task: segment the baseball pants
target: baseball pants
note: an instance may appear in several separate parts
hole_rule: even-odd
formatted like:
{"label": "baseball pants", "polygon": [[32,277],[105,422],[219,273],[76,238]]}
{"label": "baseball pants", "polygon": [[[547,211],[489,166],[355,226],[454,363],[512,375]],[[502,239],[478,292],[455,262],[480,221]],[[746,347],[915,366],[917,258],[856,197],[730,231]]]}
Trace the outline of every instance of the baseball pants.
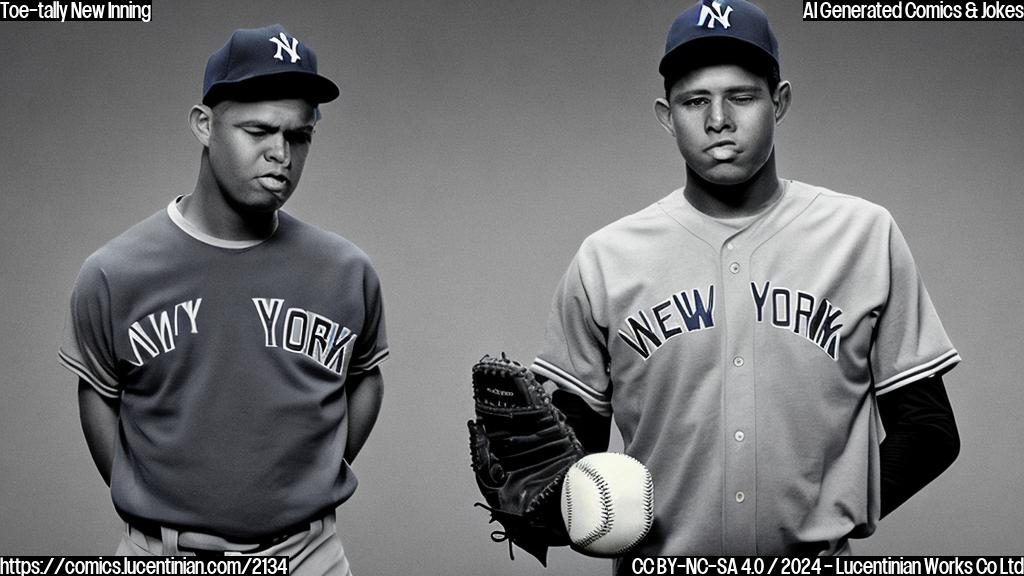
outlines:
{"label": "baseball pants", "polygon": [[[311,522],[309,529],[295,534],[277,544],[251,554],[258,556],[288,556],[290,574],[294,576],[352,576],[342,543],[337,533],[335,513],[331,512],[322,518]],[[182,532],[169,528],[161,528],[161,538],[151,537],[126,523],[124,534],[115,553],[119,556],[183,556],[196,555],[196,550],[222,550],[226,556],[247,555],[243,547],[234,546],[215,536],[192,532]]]}

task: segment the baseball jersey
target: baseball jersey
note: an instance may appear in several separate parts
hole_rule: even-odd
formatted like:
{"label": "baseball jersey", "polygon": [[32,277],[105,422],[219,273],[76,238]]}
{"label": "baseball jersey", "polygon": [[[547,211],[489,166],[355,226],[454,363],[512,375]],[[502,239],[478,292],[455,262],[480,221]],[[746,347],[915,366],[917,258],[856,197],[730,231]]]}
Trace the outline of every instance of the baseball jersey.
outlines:
{"label": "baseball jersey", "polygon": [[641,211],[609,225],[585,239],[556,292],[543,348],[531,368],[561,389],[581,396],[596,412],[613,416],[623,438],[625,452],[649,466],[655,484],[655,520],[650,534],[635,552],[646,555],[758,555],[838,553],[850,538],[870,535],[879,517],[879,426],[874,397],[948,370],[961,360],[944,332],[903,237],[887,211],[865,200],[794,181],[784,181],[782,197],[755,218],[721,222],[694,209],[679,189]]}
{"label": "baseball jersey", "polygon": [[250,242],[218,240],[190,226],[173,203],[111,241],[86,260],[75,283],[59,361],[105,396],[121,398],[111,485],[113,505],[126,520],[137,519],[239,539],[260,538],[278,533],[333,509],[352,494],[358,481],[343,458],[347,437],[346,378],[374,369],[388,354],[379,280],[367,256],[351,242],[279,212],[276,231],[266,240]]}

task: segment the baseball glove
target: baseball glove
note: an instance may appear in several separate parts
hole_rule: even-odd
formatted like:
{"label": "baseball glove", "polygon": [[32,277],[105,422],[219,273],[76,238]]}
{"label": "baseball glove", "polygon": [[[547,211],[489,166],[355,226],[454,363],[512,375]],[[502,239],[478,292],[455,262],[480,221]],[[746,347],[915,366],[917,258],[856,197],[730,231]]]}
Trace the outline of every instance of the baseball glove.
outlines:
{"label": "baseball glove", "polygon": [[569,545],[569,537],[560,513],[560,491],[567,469],[584,455],[582,447],[560,411],[551,404],[551,399],[527,368],[501,354],[501,358],[485,356],[472,369],[476,419],[468,422],[473,470],[480,490],[487,504],[476,504],[491,512],[491,522],[498,521],[505,530],[491,533],[494,542],[509,541],[510,558],[513,543],[534,556],[546,567],[547,547]]}

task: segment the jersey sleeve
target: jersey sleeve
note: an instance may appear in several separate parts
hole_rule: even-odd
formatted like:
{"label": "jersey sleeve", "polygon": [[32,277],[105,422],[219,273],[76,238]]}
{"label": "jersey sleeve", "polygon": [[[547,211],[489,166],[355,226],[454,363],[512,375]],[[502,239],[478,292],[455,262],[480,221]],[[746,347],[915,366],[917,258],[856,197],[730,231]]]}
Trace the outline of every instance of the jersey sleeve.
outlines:
{"label": "jersey sleeve", "polygon": [[929,377],[942,374],[956,366],[961,359],[946,333],[920,276],[904,237],[894,222],[890,222],[889,253],[890,265],[889,291],[886,303],[877,321],[871,355],[871,362],[876,394],[883,394]]}
{"label": "jersey sleeve", "polygon": [[121,392],[117,376],[113,341],[110,292],[107,280],[100,267],[89,258],[82,267],[72,292],[61,343],[58,353],[58,360],[60,364],[87,382],[101,395],[111,398],[117,398]]}
{"label": "jersey sleeve", "polygon": [[352,361],[349,368],[349,375],[358,375],[372,370],[380,365],[389,355],[384,316],[383,301],[379,279],[372,267],[367,266],[363,285],[365,319],[362,331],[358,336],[356,340]]}
{"label": "jersey sleeve", "polygon": [[607,331],[595,320],[593,304],[581,270],[581,255],[577,254],[556,290],[548,320],[543,348],[530,367],[534,373],[550,380],[559,389],[578,395],[598,414],[610,416],[612,412],[610,399],[611,391],[608,369],[608,353],[605,335]]}

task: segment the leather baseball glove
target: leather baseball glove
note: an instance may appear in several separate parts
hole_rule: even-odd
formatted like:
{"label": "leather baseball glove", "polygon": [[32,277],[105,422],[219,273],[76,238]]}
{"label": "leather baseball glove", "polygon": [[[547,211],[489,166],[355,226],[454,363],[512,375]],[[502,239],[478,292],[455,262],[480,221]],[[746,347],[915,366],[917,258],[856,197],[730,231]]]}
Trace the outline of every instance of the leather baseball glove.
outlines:
{"label": "leather baseball glove", "polygon": [[582,447],[560,411],[551,404],[551,399],[527,368],[501,354],[501,358],[486,356],[473,366],[472,375],[476,419],[468,422],[473,470],[480,490],[488,505],[478,504],[491,512],[491,522],[498,521],[505,530],[491,533],[493,541],[509,540],[510,557],[512,557],[512,542],[536,557],[545,567],[548,547],[569,545],[569,537],[561,517],[559,500],[562,483],[569,467],[584,455]]}

